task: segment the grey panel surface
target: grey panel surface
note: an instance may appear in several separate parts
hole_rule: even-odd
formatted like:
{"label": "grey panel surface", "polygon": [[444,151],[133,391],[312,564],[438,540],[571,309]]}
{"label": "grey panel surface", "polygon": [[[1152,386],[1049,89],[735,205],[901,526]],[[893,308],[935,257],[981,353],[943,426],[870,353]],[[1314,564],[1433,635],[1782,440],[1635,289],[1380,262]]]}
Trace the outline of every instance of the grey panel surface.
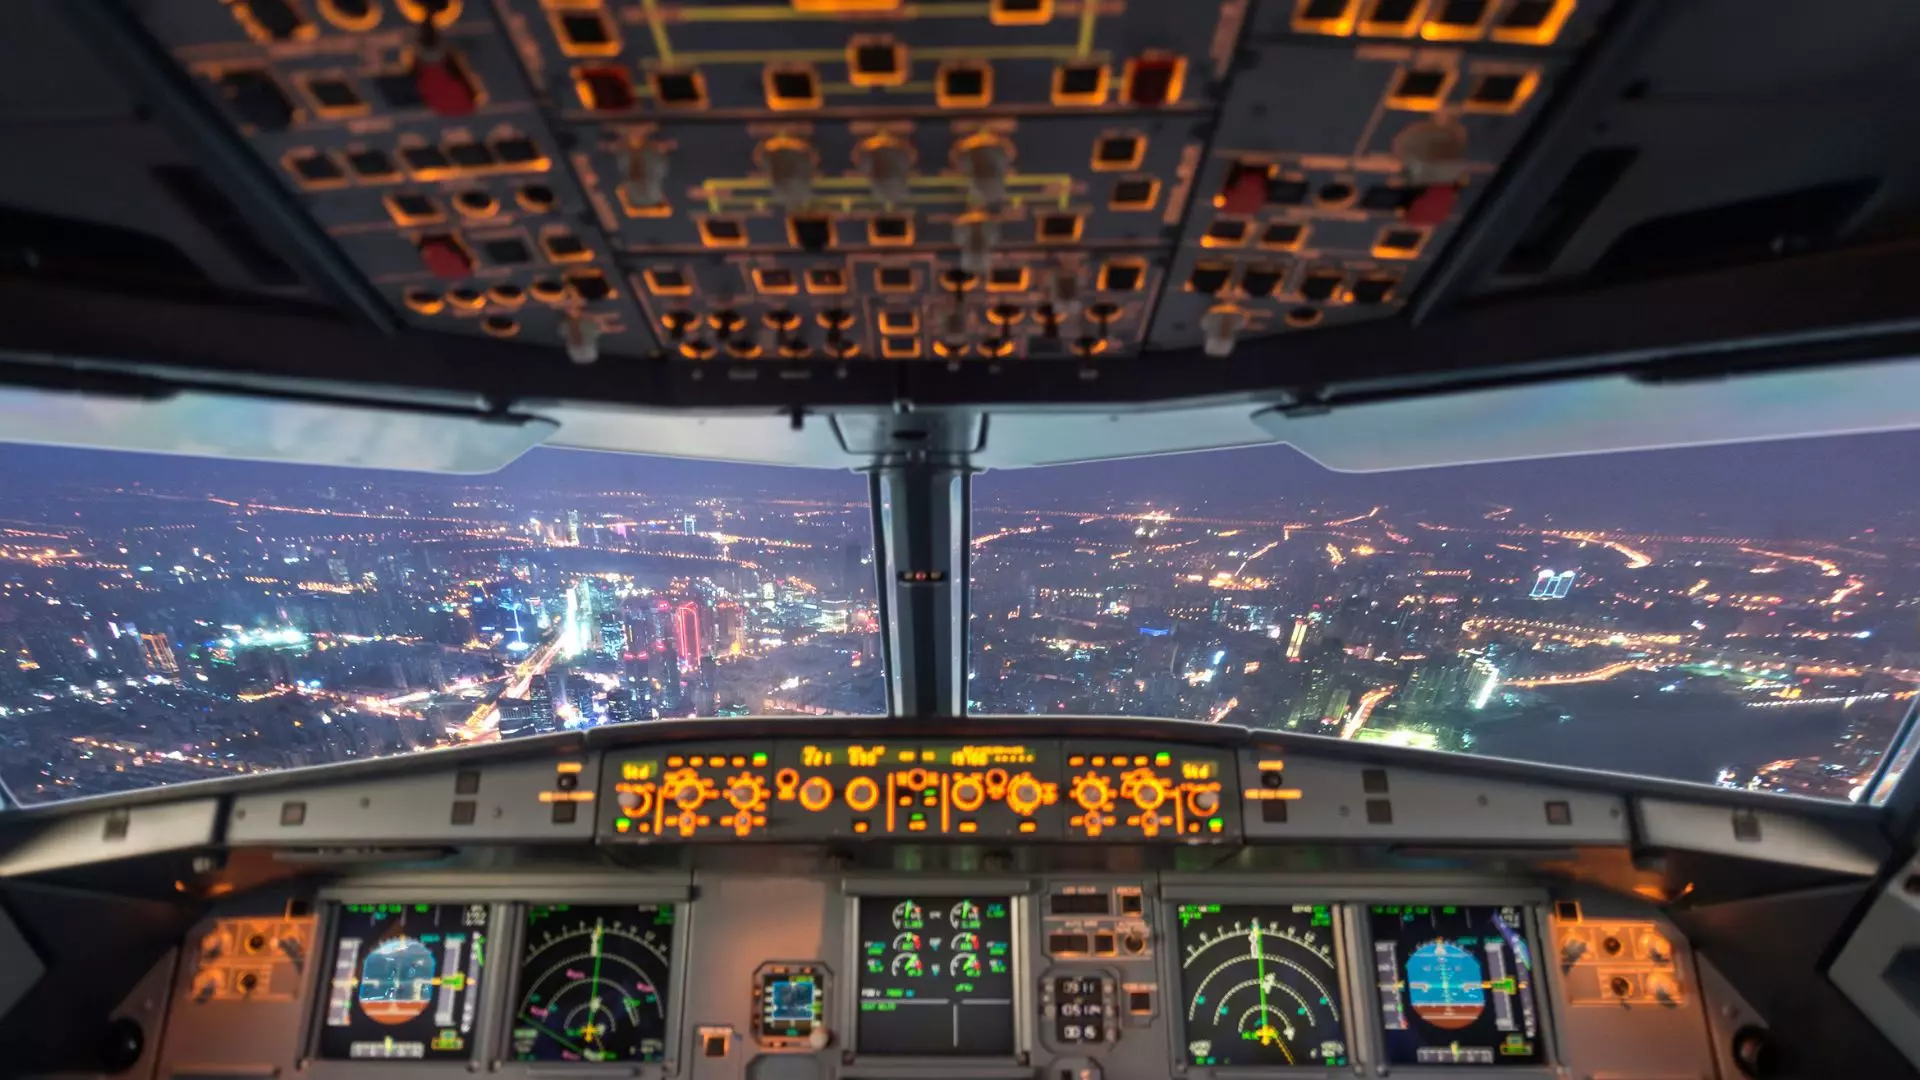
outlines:
{"label": "grey panel surface", "polygon": [[1896,973],[1911,973],[1914,957],[1920,956],[1920,892],[1909,887],[1920,873],[1920,857],[1892,875],[1837,953],[1827,975],[1848,999],[1915,1068],[1920,1069],[1920,991],[1914,987],[1911,974],[1902,974],[1896,988]]}
{"label": "grey panel surface", "polygon": [[[482,844],[516,841],[586,841],[593,835],[595,778],[598,774],[597,753],[551,759],[478,763],[463,769],[438,769],[418,775],[353,783],[318,784],[242,796],[234,801],[227,838],[234,845],[274,843],[291,846],[405,841]],[[542,800],[542,796],[586,794],[586,801],[560,802]],[[555,821],[555,807],[573,806],[573,821]],[[561,789],[560,777],[578,776],[578,788]],[[562,766],[581,765],[579,772],[561,772]]]}
{"label": "grey panel surface", "polygon": [[17,924],[4,908],[0,906],[0,1016],[4,1015],[29,993],[45,971],[45,963],[22,933]]}
{"label": "grey panel surface", "polygon": [[1741,810],[1646,796],[1634,801],[1640,840],[1649,847],[1712,853],[1821,869],[1864,877],[1876,873],[1888,850],[1883,839],[1869,823],[1850,829],[1770,810]]}
{"label": "grey panel surface", "polygon": [[0,877],[12,877],[61,868],[208,845],[215,841],[220,802],[211,797],[137,807],[74,813],[40,823],[12,847],[0,855]]}
{"label": "grey panel surface", "polygon": [[[1433,842],[1609,845],[1626,844],[1630,838],[1626,801],[1618,796],[1517,782],[1324,760],[1296,754],[1241,752],[1245,829],[1250,839],[1364,839]],[[1276,789],[1297,789],[1300,797],[1286,800],[1251,797]],[[1284,806],[1284,822],[1267,817],[1273,806]],[[1262,762],[1283,762],[1284,770],[1261,769]],[[1262,779],[1277,773],[1281,783],[1268,785]],[[1564,805],[1565,817],[1549,807]]]}

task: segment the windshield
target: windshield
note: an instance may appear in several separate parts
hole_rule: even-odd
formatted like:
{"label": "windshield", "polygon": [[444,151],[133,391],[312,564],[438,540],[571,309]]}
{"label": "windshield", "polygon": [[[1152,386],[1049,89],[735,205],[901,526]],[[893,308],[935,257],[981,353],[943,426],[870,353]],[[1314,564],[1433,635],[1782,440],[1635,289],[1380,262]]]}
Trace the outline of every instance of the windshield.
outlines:
{"label": "windshield", "polygon": [[872,714],[885,711],[865,482],[849,472],[768,468],[543,450],[490,477],[448,477],[5,446],[0,515],[0,776],[15,801],[33,803],[604,724],[683,716]]}
{"label": "windshield", "polygon": [[1920,531],[1913,502],[1920,436],[1906,434],[1582,457],[1388,474],[1333,474],[1287,448],[1227,451],[983,475],[974,482],[971,709],[989,713],[1171,716],[1839,799],[1860,798],[1912,701],[1920,667]]}

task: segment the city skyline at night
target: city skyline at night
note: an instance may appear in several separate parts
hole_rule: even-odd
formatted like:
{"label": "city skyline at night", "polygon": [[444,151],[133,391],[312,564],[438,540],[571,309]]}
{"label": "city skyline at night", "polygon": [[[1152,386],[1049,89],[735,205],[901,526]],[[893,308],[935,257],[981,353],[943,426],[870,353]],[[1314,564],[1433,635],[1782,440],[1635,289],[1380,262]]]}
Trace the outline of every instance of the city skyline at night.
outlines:
{"label": "city skyline at night", "polygon": [[[1906,507],[1903,470],[1920,438],[1902,434],[1583,457],[1369,475],[1333,474],[1283,446],[983,474],[975,480],[969,709],[982,713],[1155,715],[1575,765],[1832,798],[1861,798],[1920,681],[1920,527]],[[28,803],[615,723],[684,716],[879,714],[885,710],[870,522],[862,477],[842,472],[538,450],[491,477],[440,476],[15,446],[0,491],[0,782]]]}

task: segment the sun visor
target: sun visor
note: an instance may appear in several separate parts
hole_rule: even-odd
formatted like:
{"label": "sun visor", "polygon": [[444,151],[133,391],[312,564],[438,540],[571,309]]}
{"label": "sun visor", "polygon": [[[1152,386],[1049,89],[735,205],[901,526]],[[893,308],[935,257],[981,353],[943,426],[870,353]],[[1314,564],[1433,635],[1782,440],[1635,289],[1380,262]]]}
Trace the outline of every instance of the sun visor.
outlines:
{"label": "sun visor", "polygon": [[262,397],[184,390],[151,397],[86,394],[54,390],[0,388],[0,438],[14,442],[316,465],[476,474],[495,472],[553,434],[559,425],[544,418],[514,415],[494,417],[449,410],[409,410],[360,403]]}
{"label": "sun visor", "polygon": [[1920,361],[1897,362],[1683,383],[1651,383],[1622,378],[1575,381],[1339,407],[1320,415],[1288,415],[1275,408],[1254,415],[1256,425],[1332,470],[1358,472],[1445,466],[1609,452],[1760,441],[1822,435],[1860,434],[1920,428]]}

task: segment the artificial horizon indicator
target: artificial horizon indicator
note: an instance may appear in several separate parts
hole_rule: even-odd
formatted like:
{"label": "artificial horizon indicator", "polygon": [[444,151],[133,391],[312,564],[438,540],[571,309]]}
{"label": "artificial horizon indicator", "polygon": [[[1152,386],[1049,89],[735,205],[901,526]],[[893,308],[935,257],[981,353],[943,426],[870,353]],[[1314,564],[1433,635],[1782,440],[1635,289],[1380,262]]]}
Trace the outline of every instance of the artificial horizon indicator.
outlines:
{"label": "artificial horizon indicator", "polygon": [[1534,986],[1533,949],[1526,930],[1524,909],[1514,906],[1460,905],[1374,905],[1368,914],[1383,1039],[1389,1061],[1396,1064],[1466,1066],[1533,1065],[1546,1061]]}
{"label": "artificial horizon indicator", "polygon": [[472,1054],[490,910],[485,904],[357,903],[339,905],[316,1054],[327,1060],[467,1060]]}

